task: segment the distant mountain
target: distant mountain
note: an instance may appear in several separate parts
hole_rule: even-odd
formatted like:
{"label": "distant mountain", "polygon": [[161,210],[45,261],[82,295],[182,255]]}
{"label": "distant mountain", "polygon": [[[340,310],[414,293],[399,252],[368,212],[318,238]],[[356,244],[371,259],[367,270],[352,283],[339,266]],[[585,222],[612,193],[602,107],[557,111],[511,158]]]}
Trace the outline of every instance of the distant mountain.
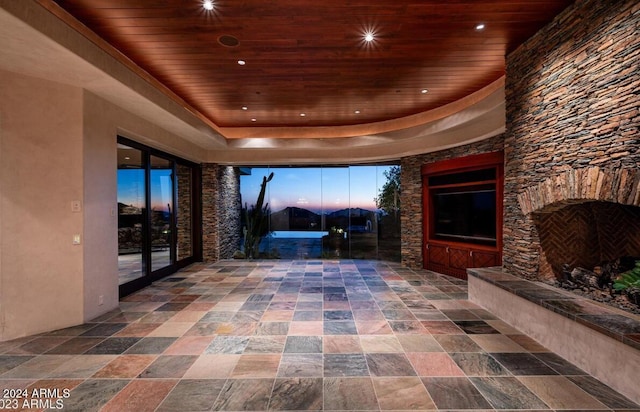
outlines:
{"label": "distant mountain", "polygon": [[319,217],[318,214],[307,209],[296,207],[287,207],[279,211],[271,213],[271,216],[280,215],[285,215],[293,217],[303,217],[308,218]]}
{"label": "distant mountain", "polygon": [[368,217],[376,214],[374,213],[376,212],[365,209],[359,208],[347,208],[339,210],[327,214],[327,216],[344,217]]}
{"label": "distant mountain", "polygon": [[322,230],[323,226],[327,230],[333,227],[354,231],[370,231],[372,226],[376,221],[376,212],[361,208],[346,208],[322,215],[306,209],[297,207],[288,207],[270,214],[271,225],[271,230],[276,231],[307,230]]}
{"label": "distant mountain", "polygon": [[119,215],[138,215],[142,214],[142,210],[141,208],[119,202],[118,203],[118,207]]}
{"label": "distant mountain", "polygon": [[371,232],[376,225],[376,213],[370,210],[359,208],[346,208],[327,214],[325,218],[325,225],[328,229],[333,227],[346,230],[351,233],[362,232]]}
{"label": "distant mountain", "polygon": [[296,230],[319,230],[321,221],[321,216],[313,212],[306,209],[295,207],[288,207],[279,211],[271,213],[270,217],[271,221],[271,230],[277,231]]}

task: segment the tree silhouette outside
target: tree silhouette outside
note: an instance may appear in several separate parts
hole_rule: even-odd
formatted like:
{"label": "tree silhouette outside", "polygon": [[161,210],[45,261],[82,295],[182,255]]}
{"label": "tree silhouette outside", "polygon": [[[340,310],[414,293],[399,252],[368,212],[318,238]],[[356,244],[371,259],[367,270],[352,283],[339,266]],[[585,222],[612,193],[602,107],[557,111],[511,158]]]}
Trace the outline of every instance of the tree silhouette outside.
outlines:
{"label": "tree silhouette outside", "polygon": [[387,180],[382,187],[379,194],[375,199],[376,207],[384,211],[386,214],[395,215],[399,212],[401,207],[400,200],[401,187],[400,186],[400,174],[401,170],[400,166],[393,166],[388,170],[383,172],[383,173]]}

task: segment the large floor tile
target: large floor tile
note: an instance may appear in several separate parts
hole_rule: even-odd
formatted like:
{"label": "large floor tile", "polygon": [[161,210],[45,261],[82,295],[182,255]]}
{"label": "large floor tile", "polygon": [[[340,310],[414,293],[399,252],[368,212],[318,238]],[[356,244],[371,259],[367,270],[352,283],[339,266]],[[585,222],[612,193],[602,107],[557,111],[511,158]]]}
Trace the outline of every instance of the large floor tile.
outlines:
{"label": "large floor tile", "polygon": [[161,412],[226,411],[437,411],[600,411],[640,411],[639,406],[466,299],[467,282],[424,270],[413,270],[390,262],[342,260],[232,261],[193,265],[125,298],[119,307],[85,324],[0,344],[0,389],[43,388],[71,390],[64,402],[64,411],[154,411]]}

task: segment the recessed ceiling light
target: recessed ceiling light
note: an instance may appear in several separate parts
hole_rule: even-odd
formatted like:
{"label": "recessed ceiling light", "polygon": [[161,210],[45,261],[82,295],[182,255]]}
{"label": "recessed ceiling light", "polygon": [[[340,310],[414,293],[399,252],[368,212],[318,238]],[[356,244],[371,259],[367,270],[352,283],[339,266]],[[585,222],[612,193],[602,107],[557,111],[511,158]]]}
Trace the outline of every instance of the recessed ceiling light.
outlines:
{"label": "recessed ceiling light", "polygon": [[360,114],[361,113],[360,110],[355,110],[354,113],[356,114]]}
{"label": "recessed ceiling light", "polygon": [[239,60],[236,62],[240,65],[245,65],[246,63],[246,61],[244,60]]}
{"label": "recessed ceiling light", "polygon": [[130,160],[130,157],[127,156],[123,158],[126,160]]}
{"label": "recessed ceiling light", "polygon": [[476,25],[475,29],[479,31],[483,30],[485,28],[485,24],[484,23],[480,23]]}
{"label": "recessed ceiling light", "polygon": [[202,7],[206,10],[210,11],[214,9],[214,4],[212,0],[204,0],[202,3]]}
{"label": "recessed ceiling light", "polygon": [[300,117],[305,117],[306,115],[306,113],[300,113]]}
{"label": "recessed ceiling light", "polygon": [[247,106],[242,106],[242,110],[246,110],[244,111],[248,110],[248,107]]}
{"label": "recessed ceiling light", "polygon": [[252,118],[251,120],[252,122],[256,122],[258,120],[256,118]]}
{"label": "recessed ceiling light", "polygon": [[424,94],[428,93],[428,89],[423,89],[422,88],[421,93]]}
{"label": "recessed ceiling light", "polygon": [[237,47],[240,43],[238,38],[232,35],[227,34],[223,34],[217,38],[219,44],[226,47]]}
{"label": "recessed ceiling light", "polygon": [[360,27],[359,32],[361,39],[360,46],[366,49],[370,49],[375,48],[378,42],[378,38],[380,33],[379,29],[373,24],[365,24]]}

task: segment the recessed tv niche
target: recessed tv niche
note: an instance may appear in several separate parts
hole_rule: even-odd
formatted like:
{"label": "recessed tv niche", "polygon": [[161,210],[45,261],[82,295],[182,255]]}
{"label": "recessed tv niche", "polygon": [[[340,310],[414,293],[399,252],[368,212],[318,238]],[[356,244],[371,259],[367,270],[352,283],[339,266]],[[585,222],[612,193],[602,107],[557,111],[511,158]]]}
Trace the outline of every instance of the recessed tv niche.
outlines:
{"label": "recessed tv niche", "polygon": [[503,152],[490,152],[424,164],[421,168],[423,183],[423,267],[427,269],[465,279],[467,278],[466,269],[501,265],[502,229]]}
{"label": "recessed tv niche", "polygon": [[496,241],[496,192],[495,188],[479,187],[447,189],[432,191],[434,211],[433,232],[434,238],[495,245]]}

